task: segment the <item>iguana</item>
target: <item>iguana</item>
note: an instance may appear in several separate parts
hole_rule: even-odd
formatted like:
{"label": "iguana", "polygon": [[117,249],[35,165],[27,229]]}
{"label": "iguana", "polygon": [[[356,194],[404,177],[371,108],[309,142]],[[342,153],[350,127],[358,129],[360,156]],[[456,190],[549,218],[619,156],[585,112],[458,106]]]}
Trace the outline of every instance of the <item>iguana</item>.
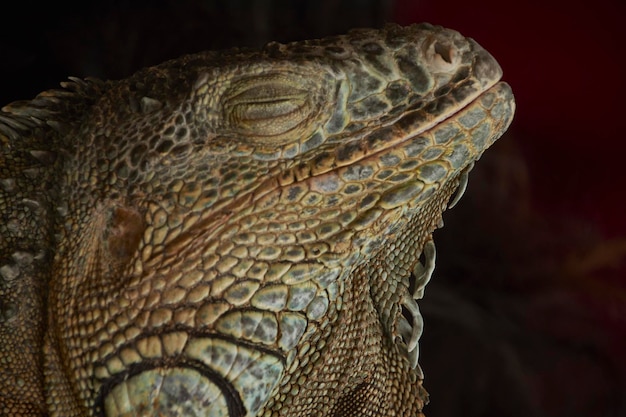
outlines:
{"label": "iguana", "polygon": [[417,358],[422,323],[417,304],[434,266],[432,234],[450,200],[459,198],[473,163],[508,128],[514,112],[514,99],[496,61],[475,42],[449,29],[424,24],[353,30],[344,35],[286,44],[271,43],[259,51],[236,49],[185,56],[139,72],[121,82],[71,78],[60,90],[42,92],[34,100],[9,104],[0,111],[0,414],[4,416],[335,416],[419,416],[427,399]]}

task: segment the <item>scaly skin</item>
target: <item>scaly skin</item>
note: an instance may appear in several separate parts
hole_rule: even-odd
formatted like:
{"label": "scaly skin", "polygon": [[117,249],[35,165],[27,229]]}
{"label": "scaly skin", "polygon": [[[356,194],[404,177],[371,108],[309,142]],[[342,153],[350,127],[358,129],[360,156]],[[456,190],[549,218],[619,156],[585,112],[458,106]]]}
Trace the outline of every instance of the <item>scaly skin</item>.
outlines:
{"label": "scaly skin", "polygon": [[0,215],[0,372],[0,414],[4,416],[323,416],[418,416],[427,400],[417,359],[421,320],[415,299],[420,297],[432,270],[434,253],[431,237],[452,195],[476,160],[508,127],[514,111],[513,97],[495,60],[474,42],[453,31],[427,25],[353,31],[346,35],[285,45],[272,43],[260,51],[211,52],[188,56],[146,69],[123,81],[71,80],[62,91],[45,92],[30,102],[12,103],[0,112]]}

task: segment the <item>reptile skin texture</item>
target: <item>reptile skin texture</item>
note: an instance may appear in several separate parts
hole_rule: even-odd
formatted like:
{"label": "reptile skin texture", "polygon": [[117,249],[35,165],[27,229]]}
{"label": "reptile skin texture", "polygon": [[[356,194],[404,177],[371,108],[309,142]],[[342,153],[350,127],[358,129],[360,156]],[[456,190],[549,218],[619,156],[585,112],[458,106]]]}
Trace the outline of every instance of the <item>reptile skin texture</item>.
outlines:
{"label": "reptile skin texture", "polygon": [[344,35],[287,44],[271,43],[259,51],[237,49],[184,56],[117,81],[71,78],[58,90],[43,92],[32,100],[5,105],[0,114],[0,416],[164,416],[287,417],[420,416],[428,399],[418,358],[422,321],[417,303],[434,268],[435,252],[431,234],[441,223],[442,212],[460,197],[474,162],[510,126],[515,101],[496,61],[474,41],[448,29],[425,24],[354,30]]}

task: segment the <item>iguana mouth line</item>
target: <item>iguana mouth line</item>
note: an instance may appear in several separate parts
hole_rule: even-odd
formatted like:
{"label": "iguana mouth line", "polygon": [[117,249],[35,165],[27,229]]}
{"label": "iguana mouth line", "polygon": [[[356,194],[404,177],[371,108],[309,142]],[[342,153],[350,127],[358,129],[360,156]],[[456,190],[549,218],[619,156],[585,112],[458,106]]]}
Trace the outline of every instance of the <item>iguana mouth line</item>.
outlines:
{"label": "iguana mouth line", "polygon": [[[399,141],[399,143],[409,140],[429,131],[450,119],[452,119],[472,106],[486,94],[503,83],[500,77],[499,78],[487,81],[487,84],[473,94],[467,97],[461,102],[451,109],[453,110],[444,113],[439,117],[433,119],[419,129],[409,133],[405,138]],[[397,119],[385,123],[380,127],[394,126],[415,112],[421,110],[413,110],[401,115]],[[429,104],[434,104],[443,97],[432,100]],[[454,89],[449,93],[454,95]]]}

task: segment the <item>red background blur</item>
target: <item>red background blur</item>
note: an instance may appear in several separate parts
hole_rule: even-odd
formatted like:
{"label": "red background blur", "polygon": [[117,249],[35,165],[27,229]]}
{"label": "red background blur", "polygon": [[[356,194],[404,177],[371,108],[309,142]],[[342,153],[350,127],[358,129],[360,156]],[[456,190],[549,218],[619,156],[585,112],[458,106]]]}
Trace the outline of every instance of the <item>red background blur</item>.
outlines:
{"label": "red background blur", "polygon": [[[447,261],[463,267],[452,269],[445,266],[442,253],[438,265],[445,288],[433,287],[426,295],[422,310],[434,312],[429,321],[427,316],[423,342],[427,389],[430,374],[432,403],[426,411],[432,415],[473,415],[626,416],[626,198],[626,135],[624,128],[626,105],[626,3],[617,0],[579,1],[467,1],[401,0],[395,3],[394,20],[402,24],[424,21],[452,28],[476,40],[497,58],[515,94],[518,109],[510,130],[484,158],[490,174],[477,173],[478,179],[496,187],[501,184],[508,190],[498,197],[477,187],[467,189],[469,215],[449,213],[447,219],[458,228],[441,237],[454,254],[462,244],[458,236],[475,224],[475,237],[461,250],[473,255],[463,262]],[[452,320],[439,310],[448,295],[455,293],[454,306],[473,300]],[[462,315],[474,317],[471,324],[463,323]]]}
{"label": "red background blur", "polygon": [[626,236],[626,211],[623,194],[626,183],[626,135],[623,125],[626,108],[626,2],[616,0],[580,1],[536,1],[506,2],[494,0],[469,1],[399,0],[395,8],[394,21],[404,24],[426,21],[455,29],[476,40],[496,57],[503,68],[505,80],[511,84],[518,104],[513,130],[524,138],[519,141],[523,151],[532,165],[532,184],[534,201],[541,209],[585,217],[598,226],[606,237]]}

